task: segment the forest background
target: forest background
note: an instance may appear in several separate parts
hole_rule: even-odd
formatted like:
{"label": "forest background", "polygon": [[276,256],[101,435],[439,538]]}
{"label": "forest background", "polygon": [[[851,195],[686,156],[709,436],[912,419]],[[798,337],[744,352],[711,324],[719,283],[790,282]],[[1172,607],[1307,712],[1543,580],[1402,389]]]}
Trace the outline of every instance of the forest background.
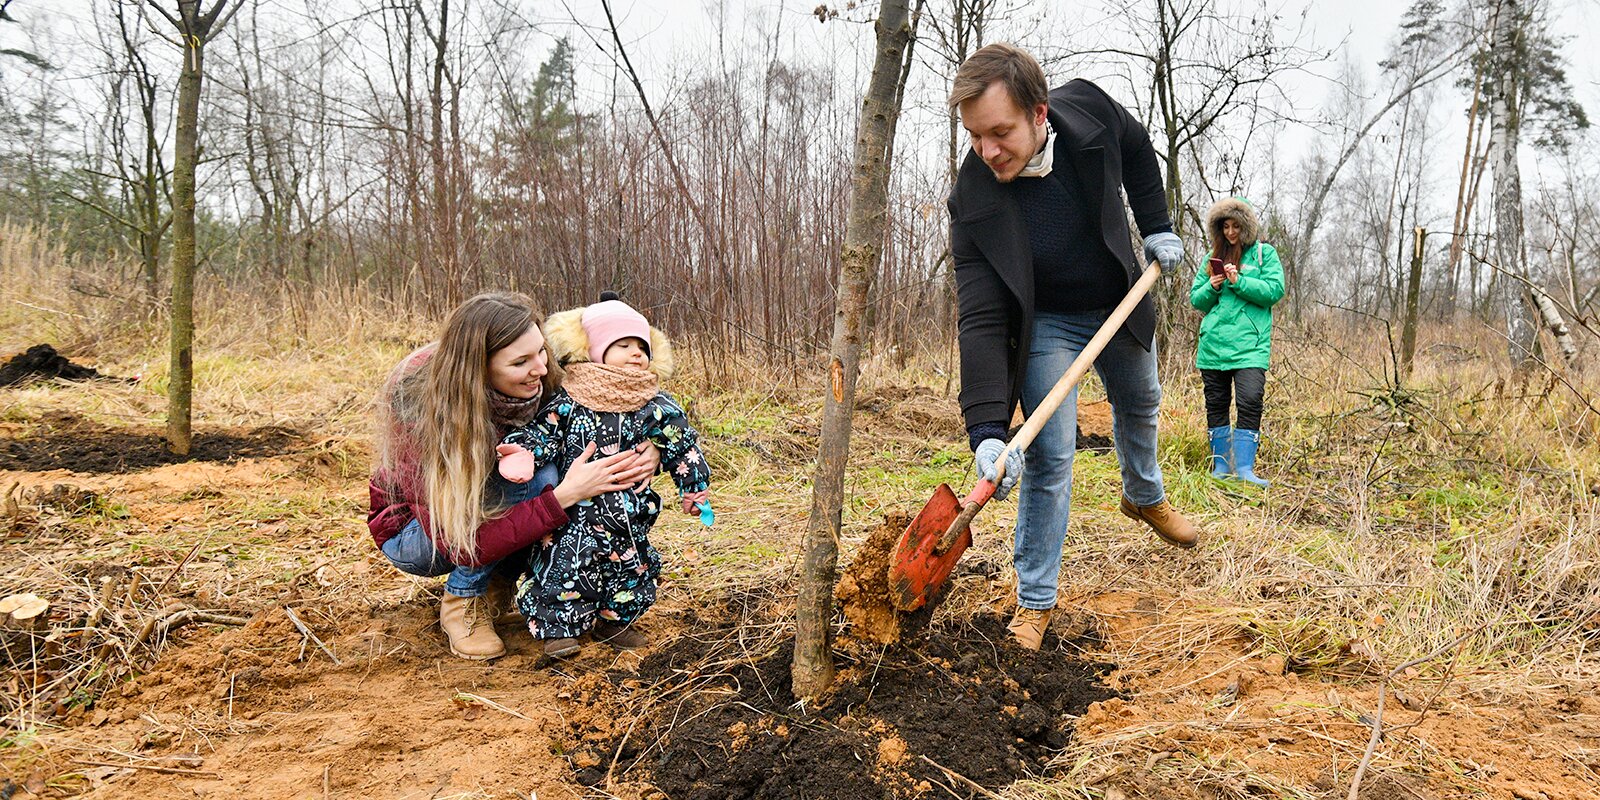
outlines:
{"label": "forest background", "polygon": [[[692,2],[613,8],[497,1],[465,4],[245,3],[207,56],[197,169],[198,261],[205,282],[261,286],[263,300],[289,308],[316,291],[352,290],[427,315],[484,288],[517,288],[559,309],[615,287],[680,336],[779,361],[790,376],[827,342],[849,182],[851,150],[874,8]],[[1596,11],[1580,2],[1515,4],[1524,89],[1517,143],[1527,244],[1520,262],[1497,271],[1491,147],[1496,4],[1351,4],[1343,14],[1286,3],[1030,4],[969,0],[920,6],[895,147],[884,259],[872,287],[873,339],[901,354],[947,353],[955,325],[942,199],[965,138],[941,102],[955,63],[986,41],[1011,40],[1040,54],[1053,81],[1081,75],[1098,81],[1148,125],[1169,177],[1169,205],[1194,258],[1203,252],[1199,220],[1213,200],[1234,193],[1255,202],[1288,267],[1287,317],[1373,315],[1400,323],[1413,287],[1423,319],[1476,318],[1514,333],[1504,300],[1519,301],[1525,275],[1581,320],[1592,317],[1598,289],[1594,186],[1600,163],[1584,110],[1600,104],[1600,79],[1593,56],[1578,44]],[[99,290],[163,296],[170,221],[174,90],[180,60],[167,24],[141,3],[10,4],[0,68],[0,213],[11,223],[51,231],[75,258],[118,270]],[[1196,318],[1173,292],[1189,275],[1168,284],[1162,337],[1169,365],[1187,362]]]}

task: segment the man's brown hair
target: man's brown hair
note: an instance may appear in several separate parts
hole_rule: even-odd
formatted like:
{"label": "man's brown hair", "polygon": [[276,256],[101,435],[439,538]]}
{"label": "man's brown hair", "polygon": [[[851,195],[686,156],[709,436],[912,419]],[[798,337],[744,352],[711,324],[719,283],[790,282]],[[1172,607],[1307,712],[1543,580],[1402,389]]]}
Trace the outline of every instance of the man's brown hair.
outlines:
{"label": "man's brown hair", "polygon": [[949,108],[955,109],[962,103],[980,96],[996,81],[1005,85],[1010,95],[1020,108],[1030,112],[1038,105],[1048,103],[1048,88],[1042,68],[1029,53],[1006,43],[994,43],[980,48],[958,67],[947,102]]}

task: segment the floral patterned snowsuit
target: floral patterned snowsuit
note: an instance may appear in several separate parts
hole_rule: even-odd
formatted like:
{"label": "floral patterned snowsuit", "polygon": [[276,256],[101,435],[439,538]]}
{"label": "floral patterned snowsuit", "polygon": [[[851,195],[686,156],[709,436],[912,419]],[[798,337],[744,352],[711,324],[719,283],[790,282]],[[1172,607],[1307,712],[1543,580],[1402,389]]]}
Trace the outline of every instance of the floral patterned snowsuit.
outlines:
{"label": "floral patterned snowsuit", "polygon": [[[569,523],[532,551],[528,573],[518,585],[517,604],[537,639],[575,638],[593,626],[597,618],[621,624],[631,623],[654,604],[661,559],[647,537],[661,510],[661,497],[646,484],[639,489],[610,492],[580,502],[569,510]],[[596,459],[651,441],[662,450],[662,466],[683,493],[705,492],[711,473],[698,447],[698,437],[678,403],[660,391],[632,412],[600,412],[577,403],[565,389],[558,391],[531,423],[508,434],[504,441],[530,450],[541,465],[555,460],[563,475],[591,441],[597,444]]]}

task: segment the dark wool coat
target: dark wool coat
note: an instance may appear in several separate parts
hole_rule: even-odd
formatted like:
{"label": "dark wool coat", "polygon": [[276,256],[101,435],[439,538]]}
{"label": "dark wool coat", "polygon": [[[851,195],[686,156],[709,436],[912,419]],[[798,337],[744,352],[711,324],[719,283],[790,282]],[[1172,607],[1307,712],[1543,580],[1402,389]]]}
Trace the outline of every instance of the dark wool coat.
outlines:
{"label": "dark wool coat", "polygon": [[[995,178],[993,171],[969,148],[948,202],[951,223],[951,246],[958,292],[962,390],[959,397],[967,428],[986,422],[1007,425],[1019,400],[1027,363],[1035,307],[1032,254],[1022,212],[1014,197]],[[1064,143],[1091,203],[1099,203],[1101,238],[1126,271],[1127,291],[1143,271],[1142,257],[1136,256],[1120,190],[1124,190],[1141,236],[1170,229],[1161,168],[1145,127],[1095,84],[1079,78],[1053,90],[1049,96],[1048,122]],[[1148,350],[1155,332],[1154,302],[1147,296],[1135,309],[1123,329]]]}

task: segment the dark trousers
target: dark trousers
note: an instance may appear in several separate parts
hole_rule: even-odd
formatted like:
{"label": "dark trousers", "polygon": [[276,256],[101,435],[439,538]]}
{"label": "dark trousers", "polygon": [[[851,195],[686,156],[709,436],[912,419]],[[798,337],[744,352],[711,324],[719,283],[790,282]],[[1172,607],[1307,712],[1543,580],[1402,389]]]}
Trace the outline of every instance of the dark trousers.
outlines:
{"label": "dark trousers", "polygon": [[1266,371],[1260,368],[1243,368],[1232,370],[1200,370],[1203,381],[1208,428],[1230,426],[1229,409],[1231,401],[1236,400],[1238,411],[1236,428],[1248,430],[1260,430],[1263,410],[1264,387]]}

